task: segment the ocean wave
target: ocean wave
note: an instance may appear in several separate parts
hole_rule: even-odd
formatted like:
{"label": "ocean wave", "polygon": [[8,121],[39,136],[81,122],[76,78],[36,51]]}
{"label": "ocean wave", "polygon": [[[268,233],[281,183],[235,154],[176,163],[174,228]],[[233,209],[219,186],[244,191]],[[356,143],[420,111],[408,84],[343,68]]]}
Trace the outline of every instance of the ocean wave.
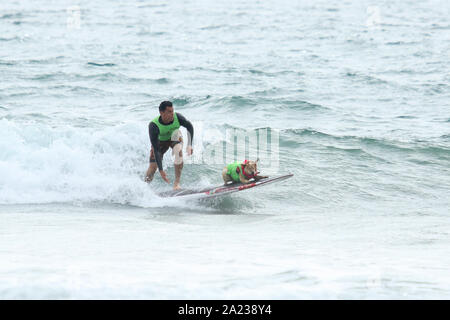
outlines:
{"label": "ocean wave", "polygon": [[226,97],[220,98],[216,100],[217,106],[217,107],[221,108],[222,107],[229,107],[233,109],[238,109],[244,107],[251,106],[255,106],[258,104],[256,100],[255,99],[242,96],[228,96]]}
{"label": "ocean wave", "polygon": [[404,115],[406,116],[398,116],[395,118],[402,119],[417,119],[417,117],[415,116],[410,116]]}
{"label": "ocean wave", "polygon": [[431,25],[432,29],[437,30],[448,30],[450,29],[450,25],[441,25],[434,23]]}
{"label": "ocean wave", "polygon": [[18,36],[14,36],[12,37],[0,37],[0,41],[4,41],[6,42],[18,40],[16,41],[22,41],[24,38]]}
{"label": "ocean wave", "polygon": [[154,193],[141,179],[146,164],[148,137],[140,133],[138,127],[133,124],[126,124],[99,130],[86,128],[66,127],[55,128],[49,125],[24,125],[3,119],[0,128],[0,170],[1,174],[0,187],[0,204],[23,203],[45,203],[83,201],[104,201],[116,203],[140,205],[150,205],[155,198]]}
{"label": "ocean wave", "polygon": [[321,111],[325,110],[329,110],[329,108],[323,105],[316,104],[301,100],[284,100],[282,98],[278,104],[279,106],[285,109],[300,110],[310,110],[317,111],[321,110]]}
{"label": "ocean wave", "polygon": [[206,26],[202,27],[199,27],[199,30],[214,30],[224,28],[228,26],[224,24],[213,24],[211,25]]}
{"label": "ocean wave", "polygon": [[284,93],[284,90],[280,88],[276,87],[273,87],[269,89],[260,90],[252,92],[249,94],[250,96],[263,97],[268,97],[275,96],[281,93]]}
{"label": "ocean wave", "polygon": [[23,63],[38,64],[45,64],[58,63],[62,60],[66,58],[65,56],[60,56],[61,55],[57,56],[51,57],[36,59],[37,58],[23,60],[19,61]]}
{"label": "ocean wave", "polygon": [[421,85],[425,88],[425,94],[430,95],[441,94],[449,91],[448,85],[443,83],[440,83],[436,84],[425,84]]}
{"label": "ocean wave", "polygon": [[187,97],[174,97],[176,98],[172,98],[171,101],[175,107],[180,107],[184,106],[188,104],[193,100],[191,98]]}
{"label": "ocean wave", "polygon": [[[391,139],[371,137],[362,136],[342,135],[342,136],[330,134],[311,129],[288,129],[280,131],[288,138],[293,136],[302,137],[321,145],[326,145],[326,143],[337,143],[343,146],[342,148],[337,147],[348,152],[360,152],[360,151],[368,153],[367,150],[375,148],[385,150],[391,152],[413,155],[417,153],[441,160],[450,160],[450,148],[445,146],[437,145],[431,145],[429,141],[422,142],[416,141],[404,142]],[[358,147],[347,147],[350,145]],[[334,145],[330,147],[336,147],[336,145]]]}
{"label": "ocean wave", "polygon": [[145,4],[141,5],[138,5],[138,8],[156,8],[167,7],[167,4]]}
{"label": "ocean wave", "polygon": [[297,100],[286,98],[282,98],[265,96],[267,92],[256,92],[252,95],[245,96],[229,96],[211,100],[207,102],[207,105],[215,110],[220,109],[227,109],[233,111],[242,111],[242,108],[250,108],[251,111],[266,111],[273,112],[274,109],[292,111],[320,111],[329,110],[327,106],[312,103],[302,100]]}
{"label": "ocean wave", "polygon": [[[31,113],[24,124],[15,120],[0,119],[0,204],[90,203],[100,202],[145,207],[190,207],[196,205],[217,210],[249,208],[250,204],[242,202],[231,205],[226,201],[198,203],[182,199],[161,199],[156,193],[171,187],[166,185],[161,179],[156,179],[149,185],[142,180],[147,169],[150,144],[148,138],[147,123],[128,122],[111,126],[101,126],[89,127],[77,127],[74,120],[70,126],[64,125],[45,124],[41,119],[47,115]],[[202,187],[221,183],[220,169],[209,166],[200,166],[186,162],[186,169],[183,173],[183,183],[185,187]],[[162,162],[169,176],[173,180],[174,171],[172,157],[169,151]],[[197,154],[202,154],[202,144],[194,145]]]}
{"label": "ocean wave", "polygon": [[100,63],[92,62],[88,62],[87,65],[91,66],[108,67],[116,66],[116,64],[114,63]]}
{"label": "ocean wave", "polygon": [[95,80],[103,82],[108,81],[108,82],[123,83],[137,82],[144,83],[149,83],[166,84],[172,81],[168,78],[155,78],[157,79],[130,77],[125,74],[117,72],[101,72],[88,74],[74,73],[68,73],[60,71],[54,71],[56,72],[37,74],[25,77],[24,78],[29,80],[42,81],[64,80],[65,81],[78,81]]}
{"label": "ocean wave", "polygon": [[90,87],[75,85],[59,85],[55,86],[50,86],[47,88],[52,89],[62,89],[68,92],[72,92],[83,93],[89,94],[93,96],[103,96],[107,94],[105,91],[97,87]]}
{"label": "ocean wave", "polygon": [[16,13],[7,13],[0,16],[0,19],[18,19],[24,17],[24,15],[22,13],[18,12]]}
{"label": "ocean wave", "polygon": [[393,46],[402,45],[415,45],[420,44],[420,42],[414,41],[388,41],[390,42],[386,42],[385,45]]}
{"label": "ocean wave", "polygon": [[4,61],[0,60],[0,65],[5,65],[10,66],[22,64],[48,64],[57,63],[61,60],[65,58],[64,56],[56,56],[54,57],[41,58],[23,59],[11,60],[7,61],[3,60]]}
{"label": "ocean wave", "polygon": [[[362,144],[355,143],[349,143],[346,141],[336,141],[334,136],[313,130],[304,129],[299,133],[308,139],[298,139],[297,134],[299,132],[296,130],[287,129],[289,130],[281,130],[280,135],[280,147],[286,150],[303,147],[313,151],[314,152],[323,152],[327,154],[343,153],[348,157],[357,157],[361,159],[371,159],[385,163],[390,161],[367,151]],[[294,136],[290,134],[293,130],[297,132]]]}
{"label": "ocean wave", "polygon": [[346,71],[344,75],[349,78],[354,78],[355,81],[359,82],[363,82],[367,84],[372,84],[370,85],[376,84],[383,85],[388,84],[388,81],[378,78],[374,76],[352,71]]}
{"label": "ocean wave", "polygon": [[12,66],[16,64],[16,62],[14,61],[8,61],[0,60],[0,65]]}
{"label": "ocean wave", "polygon": [[154,79],[153,81],[159,84],[167,84],[171,82],[172,81],[168,78],[163,77],[163,78]]}
{"label": "ocean wave", "polygon": [[24,78],[31,80],[35,80],[39,81],[44,80],[54,80],[58,78],[66,78],[66,74],[62,72],[56,72],[52,73],[48,73],[38,74],[26,77]]}

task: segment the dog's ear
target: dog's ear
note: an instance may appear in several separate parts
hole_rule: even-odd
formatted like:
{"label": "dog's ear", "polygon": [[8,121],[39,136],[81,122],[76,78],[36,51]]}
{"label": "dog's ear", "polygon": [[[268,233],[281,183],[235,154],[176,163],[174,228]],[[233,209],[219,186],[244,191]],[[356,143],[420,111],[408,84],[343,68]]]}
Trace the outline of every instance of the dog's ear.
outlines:
{"label": "dog's ear", "polygon": [[256,162],[249,160],[251,161],[248,161],[246,165],[250,167],[254,166],[256,163]]}

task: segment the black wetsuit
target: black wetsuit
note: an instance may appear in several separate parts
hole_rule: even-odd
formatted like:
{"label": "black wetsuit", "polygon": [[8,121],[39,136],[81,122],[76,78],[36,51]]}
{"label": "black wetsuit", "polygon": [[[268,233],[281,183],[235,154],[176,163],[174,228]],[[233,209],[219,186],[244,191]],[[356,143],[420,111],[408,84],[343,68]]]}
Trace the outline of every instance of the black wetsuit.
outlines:
{"label": "black wetsuit", "polygon": [[[159,150],[159,141],[158,137],[160,132],[158,127],[155,123],[151,122],[149,124],[149,135],[155,158],[157,165],[159,170],[163,170],[162,163],[162,159]],[[193,139],[194,134],[194,130],[191,122],[187,120],[184,116],[179,113],[176,113],[180,125],[186,128],[190,135],[190,139],[188,139],[188,146],[191,146]],[[173,120],[172,122],[165,124],[166,125],[173,124]],[[162,123],[160,116],[159,118],[160,123]]]}

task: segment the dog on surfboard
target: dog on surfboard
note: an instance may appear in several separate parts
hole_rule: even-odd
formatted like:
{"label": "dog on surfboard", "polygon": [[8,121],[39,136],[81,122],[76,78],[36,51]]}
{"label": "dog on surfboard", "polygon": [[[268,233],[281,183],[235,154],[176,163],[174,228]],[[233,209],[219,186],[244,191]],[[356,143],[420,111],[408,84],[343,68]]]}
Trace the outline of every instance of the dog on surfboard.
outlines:
{"label": "dog on surfboard", "polygon": [[252,178],[255,182],[261,179],[268,178],[268,176],[263,176],[259,175],[257,168],[257,163],[259,159],[255,161],[244,160],[243,162],[237,161],[233,163],[229,164],[223,169],[222,174],[225,186],[230,183],[240,182],[244,184],[248,184]]}

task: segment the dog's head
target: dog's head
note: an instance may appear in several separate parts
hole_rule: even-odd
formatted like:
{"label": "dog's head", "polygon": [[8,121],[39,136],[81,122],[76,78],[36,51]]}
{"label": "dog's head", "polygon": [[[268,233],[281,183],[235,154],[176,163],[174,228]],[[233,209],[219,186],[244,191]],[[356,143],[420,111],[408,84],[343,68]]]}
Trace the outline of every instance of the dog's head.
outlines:
{"label": "dog's head", "polygon": [[256,161],[245,161],[244,164],[244,170],[246,175],[250,176],[254,176],[258,173],[257,168],[257,164],[258,160]]}

